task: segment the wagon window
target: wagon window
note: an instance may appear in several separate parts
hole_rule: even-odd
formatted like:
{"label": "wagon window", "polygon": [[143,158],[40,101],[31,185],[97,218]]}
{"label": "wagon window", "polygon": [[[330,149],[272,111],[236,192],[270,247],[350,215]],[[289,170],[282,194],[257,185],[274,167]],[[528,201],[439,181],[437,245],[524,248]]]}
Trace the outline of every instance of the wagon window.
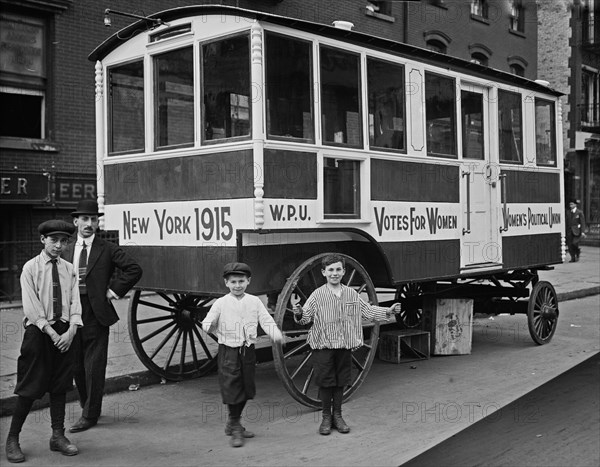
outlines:
{"label": "wagon window", "polygon": [[246,34],[203,45],[202,50],[203,115],[204,119],[203,140],[209,141],[235,137],[246,136],[250,135],[250,74],[249,51],[249,36]]}
{"label": "wagon window", "polygon": [[369,58],[367,62],[369,121],[369,134],[370,146],[379,148],[405,150],[404,90],[404,67]]}
{"label": "wagon window", "polygon": [[355,219],[360,217],[360,178],[359,174],[360,166],[360,162],[358,161],[333,158],[324,158],[324,216],[326,219],[341,218]]}
{"label": "wagon window", "polygon": [[358,55],[322,46],[320,52],[321,87],[322,109],[322,133],[324,143],[357,147],[362,147],[362,136],[360,108],[360,64]]}
{"label": "wagon window", "polygon": [[312,48],[310,43],[270,33],[266,35],[266,78],[267,100],[267,132],[269,137],[297,138],[307,142],[314,142],[314,128],[312,98]]}
{"label": "wagon window", "polygon": [[556,166],[556,148],[555,139],[556,135],[555,116],[555,112],[554,103],[546,100],[535,98],[535,117],[536,139],[536,160],[538,165],[543,165]]}
{"label": "wagon window", "polygon": [[513,162],[522,163],[522,119],[521,96],[517,93],[499,90],[498,93],[498,114],[499,136],[499,153],[501,162]]}
{"label": "wagon window", "polygon": [[427,73],[425,77],[426,111],[427,137],[427,149],[429,155],[452,157],[457,157],[456,144],[456,119],[455,104],[456,100],[455,85],[454,79],[444,77]]}
{"label": "wagon window", "polygon": [[193,54],[192,47],[189,47],[165,53],[155,57],[155,85],[156,145],[159,148],[185,144],[193,144],[194,138],[194,105],[193,82]]}
{"label": "wagon window", "polygon": [[463,158],[479,159],[484,160],[484,136],[483,113],[483,94],[466,91],[461,91],[461,102],[462,140]]}
{"label": "wagon window", "polygon": [[123,65],[113,67],[108,70],[109,96],[109,154],[132,152],[140,152],[145,149],[144,112],[144,82],[143,61],[140,60]]}

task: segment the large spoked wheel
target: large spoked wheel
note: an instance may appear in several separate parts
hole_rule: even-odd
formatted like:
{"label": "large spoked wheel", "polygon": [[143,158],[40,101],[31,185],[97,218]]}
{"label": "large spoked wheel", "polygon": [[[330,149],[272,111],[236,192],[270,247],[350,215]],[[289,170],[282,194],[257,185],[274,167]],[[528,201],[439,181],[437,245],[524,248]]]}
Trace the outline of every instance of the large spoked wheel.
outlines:
{"label": "large spoked wheel", "polygon": [[[273,356],[276,370],[286,389],[295,400],[307,406],[317,408],[321,406],[318,390],[313,381],[312,352],[306,340],[309,327],[296,324],[293,318],[292,305],[298,303],[302,305],[314,290],[324,284],[325,280],[321,273],[321,259],[328,254],[320,254],[309,259],[297,268],[287,281],[277,301],[275,321],[286,336],[287,342],[285,346],[273,343]],[[367,322],[363,320],[363,333],[364,345],[352,352],[352,384],[344,389],[344,400],[348,399],[362,384],[372,364],[376,351],[379,333],[379,324],[375,322]],[[367,303],[377,305],[377,295],[373,284],[366,270],[354,259],[343,254],[346,264],[346,272],[342,283],[355,289]]]}
{"label": "large spoked wheel", "polygon": [[548,343],[554,334],[557,326],[559,312],[557,295],[553,286],[548,281],[539,281],[533,287],[528,306],[528,325],[530,334],[532,338],[537,344],[542,345]]}
{"label": "large spoked wheel", "polygon": [[421,285],[417,283],[406,283],[396,290],[395,300],[401,302],[402,306],[402,310],[396,317],[396,325],[401,329],[410,329],[417,328],[421,326],[423,316],[422,301],[423,289]]}
{"label": "large spoked wheel", "polygon": [[201,324],[215,298],[194,296],[187,294],[169,294],[160,292],[142,297],[140,290],[136,290],[130,300],[128,320],[130,337],[137,356],[148,369],[166,380],[179,381],[204,375],[216,367],[218,347],[215,336],[205,333],[202,329]]}

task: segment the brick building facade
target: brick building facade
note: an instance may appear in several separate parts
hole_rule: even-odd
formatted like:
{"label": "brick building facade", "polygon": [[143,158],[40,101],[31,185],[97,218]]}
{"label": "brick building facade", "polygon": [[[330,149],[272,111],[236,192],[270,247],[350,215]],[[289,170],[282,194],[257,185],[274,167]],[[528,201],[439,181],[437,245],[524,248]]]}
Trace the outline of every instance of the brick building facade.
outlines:
{"label": "brick building facade", "polygon": [[96,171],[94,105],[94,65],[87,57],[98,44],[134,20],[114,15],[112,28],[105,27],[103,20],[106,8],[144,15],[184,5],[217,3],[263,11],[329,25],[335,20],[352,21],[355,30],[472,60],[533,79],[537,78],[537,10],[535,2],[516,0],[426,0],[407,2],[355,0],[324,1],[320,0],[195,0],[132,0],[128,2],[87,0],[0,0],[0,54],[0,103],[3,109],[0,130],[0,207],[3,220],[0,227],[0,300],[19,299],[18,279],[22,265],[40,249],[36,225],[48,218],[70,219],[70,214],[79,199],[95,196]]}

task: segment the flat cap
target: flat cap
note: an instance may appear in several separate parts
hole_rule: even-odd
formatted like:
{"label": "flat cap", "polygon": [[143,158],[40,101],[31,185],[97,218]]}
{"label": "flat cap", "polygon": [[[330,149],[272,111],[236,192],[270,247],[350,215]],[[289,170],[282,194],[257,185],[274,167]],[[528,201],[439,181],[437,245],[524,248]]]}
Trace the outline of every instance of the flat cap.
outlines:
{"label": "flat cap", "polygon": [[223,277],[228,277],[226,276],[236,274],[241,275],[245,275],[249,277],[251,276],[251,269],[247,264],[239,262],[233,262],[225,265],[223,272]]}
{"label": "flat cap", "polygon": [[47,236],[51,235],[62,234],[66,236],[71,236],[76,230],[75,226],[71,223],[66,222],[62,220],[56,219],[52,219],[42,223],[38,226],[38,230],[41,235]]}

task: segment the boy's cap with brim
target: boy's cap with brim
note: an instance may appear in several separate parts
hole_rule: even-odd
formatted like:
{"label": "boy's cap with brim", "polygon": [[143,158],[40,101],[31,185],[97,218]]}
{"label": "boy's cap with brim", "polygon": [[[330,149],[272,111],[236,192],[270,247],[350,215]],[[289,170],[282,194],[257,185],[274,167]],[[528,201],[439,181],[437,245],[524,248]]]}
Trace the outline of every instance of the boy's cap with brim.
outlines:
{"label": "boy's cap with brim", "polygon": [[236,262],[225,264],[223,272],[223,277],[227,277],[227,276],[236,274],[241,275],[245,275],[249,277],[251,276],[251,269],[246,263]]}
{"label": "boy's cap with brim", "polygon": [[61,234],[67,236],[71,236],[76,230],[75,226],[71,223],[56,219],[52,219],[54,220],[49,220],[42,223],[38,226],[38,230],[41,235],[48,236],[53,235],[57,235]]}

